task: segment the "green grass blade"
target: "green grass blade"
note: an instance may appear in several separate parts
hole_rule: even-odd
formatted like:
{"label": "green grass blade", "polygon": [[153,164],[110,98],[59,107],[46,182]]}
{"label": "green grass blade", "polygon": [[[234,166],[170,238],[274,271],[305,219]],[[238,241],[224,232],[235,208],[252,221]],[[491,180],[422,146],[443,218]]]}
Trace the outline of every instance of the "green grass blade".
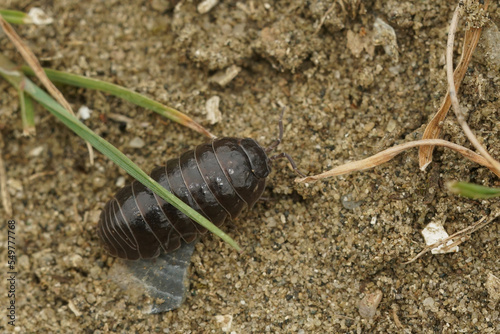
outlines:
{"label": "green grass blade", "polygon": [[98,150],[122,168],[133,177],[185,214],[213,233],[218,236],[237,250],[241,251],[240,247],[226,234],[202,216],[160,185],[144,172],[128,158],[116,148],[108,142],[96,134],[68,112],[59,104],[46,93],[21,73],[17,71],[14,65],[7,58],[0,54],[0,74],[15,87],[19,89],[23,88],[25,92],[47,109],[62,122],[79,136],[90,143]]}
{"label": "green grass blade", "polygon": [[19,91],[20,102],[21,108],[21,115],[23,127],[23,135],[27,136],[36,134],[35,126],[34,115],[34,107],[32,99],[29,95],[22,91]]}
{"label": "green grass blade", "polygon": [[447,184],[449,190],[456,194],[462,195],[462,196],[474,199],[484,199],[496,197],[500,197],[500,188],[492,188],[470,183],[462,182],[451,182]]}
{"label": "green grass blade", "polygon": [[0,14],[8,23],[15,24],[24,24],[31,23],[31,18],[26,13],[18,11],[12,10],[8,10],[0,9]]}
{"label": "green grass blade", "polygon": [[[175,109],[169,107],[131,90],[114,84],[91,78],[65,72],[48,69],[44,69],[49,79],[54,82],[64,84],[90,89],[98,90],[121,98],[137,105],[153,111],[173,121],[190,128],[210,138],[216,138],[209,131],[189,117],[181,112]],[[28,66],[23,66],[22,71],[26,74],[33,75],[33,71]]]}

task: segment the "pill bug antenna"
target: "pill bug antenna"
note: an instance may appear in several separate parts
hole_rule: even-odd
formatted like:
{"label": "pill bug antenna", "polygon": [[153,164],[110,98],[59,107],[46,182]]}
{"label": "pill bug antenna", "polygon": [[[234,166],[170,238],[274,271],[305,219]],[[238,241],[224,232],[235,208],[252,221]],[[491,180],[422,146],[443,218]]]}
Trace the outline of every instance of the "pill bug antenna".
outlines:
{"label": "pill bug antenna", "polygon": [[[279,128],[279,134],[278,139],[274,140],[265,150],[266,154],[267,154],[273,151],[281,142],[283,138],[283,117],[285,109],[283,107],[278,124]],[[296,173],[302,177],[305,177],[305,174],[304,174],[298,169],[296,164],[292,158],[291,157],[291,156],[284,152],[270,156],[268,159],[272,161],[277,159],[286,158],[290,163],[293,169]]]}

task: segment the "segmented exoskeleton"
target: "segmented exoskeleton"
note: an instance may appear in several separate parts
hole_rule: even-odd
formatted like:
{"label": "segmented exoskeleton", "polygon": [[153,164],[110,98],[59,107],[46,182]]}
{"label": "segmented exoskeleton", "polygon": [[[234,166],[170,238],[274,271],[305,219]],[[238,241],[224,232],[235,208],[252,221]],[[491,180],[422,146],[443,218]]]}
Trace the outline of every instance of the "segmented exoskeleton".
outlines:
{"label": "segmented exoskeleton", "polygon": [[[180,157],[168,160],[165,166],[155,168],[150,175],[156,181],[217,226],[221,226],[227,218],[233,219],[239,216],[244,208],[252,208],[264,191],[266,178],[271,171],[270,160],[283,157],[287,158],[298,173],[302,175],[297,169],[291,158],[285,153],[268,157],[267,153],[273,150],[281,141],[283,133],[282,123],[280,118],[280,137],[269,147],[265,150],[255,140],[248,138],[222,137],[183,153]],[[206,232],[205,228],[198,224],[147,188],[138,181],[134,181],[117,192],[113,199],[108,202],[101,214],[98,226],[98,234],[104,247],[111,255],[131,260],[157,257],[162,249],[166,252],[174,251],[181,246],[181,239],[188,243],[192,242],[197,236]]]}

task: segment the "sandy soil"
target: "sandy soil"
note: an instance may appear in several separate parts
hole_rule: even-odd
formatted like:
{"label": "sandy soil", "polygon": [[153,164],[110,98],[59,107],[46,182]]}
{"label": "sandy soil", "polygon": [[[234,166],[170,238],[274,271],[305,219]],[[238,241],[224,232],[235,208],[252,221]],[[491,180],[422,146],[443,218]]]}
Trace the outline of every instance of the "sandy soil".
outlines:
{"label": "sandy soil", "polygon": [[[499,211],[499,200],[469,200],[449,194],[444,184],[452,179],[499,187],[499,181],[490,171],[446,149],[436,149],[432,165],[423,173],[418,168],[417,150],[411,150],[381,167],[308,185],[296,184],[286,161],[276,161],[265,196],[271,198],[224,228],[246,251],[241,255],[212,236],[205,236],[197,246],[192,260],[190,296],[180,310],[158,315],[142,315],[141,306],[151,301],[122,290],[107,276],[114,261],[99,246],[95,229],[100,211],[117,189],[116,181],[125,174],[99,153],[91,167],[84,143],[42,108],[37,108],[37,136],[23,138],[17,92],[0,79],[0,127],[4,143],[3,153],[14,213],[10,218],[1,207],[0,216],[17,220],[17,327],[7,326],[4,301],[0,330],[23,332],[216,333],[223,331],[217,315],[232,317],[231,331],[238,333],[422,333],[492,333],[500,331],[498,297],[486,288],[490,273],[500,277],[499,220],[471,235],[456,254],[426,255],[412,264],[402,265],[425,247],[420,231],[430,222],[442,223],[451,234]],[[300,169],[315,174],[347,161],[363,158],[396,144],[419,138],[432,114],[437,110],[446,91],[444,57],[448,26],[457,1],[337,1],[316,34],[316,28],[333,1],[223,2],[204,15],[197,12],[198,1],[153,0],[149,1],[63,1],[35,2],[54,18],[53,25],[15,27],[46,67],[81,74],[120,84],[186,112],[219,136],[250,136],[265,145],[276,138],[280,104],[287,105],[284,142],[279,149],[293,156]],[[159,118],[156,114],[94,91],[62,86],[62,91],[76,109],[85,104],[94,111],[84,123],[122,150],[146,171],[204,140],[199,134]],[[469,111],[468,122],[495,158],[500,159],[499,71],[479,56],[471,64],[460,92],[461,102]],[[377,16],[395,29],[398,50],[374,46],[370,38]],[[361,318],[357,306],[364,296],[380,289],[384,295],[373,319]],[[444,138],[471,147],[452,116],[444,123]],[[205,102],[213,96],[220,96],[222,120],[213,126],[207,120]],[[209,81],[213,74],[235,64],[242,71],[224,87]],[[20,64],[21,59],[5,36],[0,35],[1,51]],[[7,1],[6,8],[28,11],[32,1]],[[492,21],[500,27],[500,9],[494,0],[489,11]],[[133,121],[127,126],[111,119],[110,113],[126,115]],[[145,141],[143,149],[131,148],[128,143],[137,136]],[[0,239],[5,246],[7,227],[2,222]],[[464,26],[461,22],[457,43],[461,42]],[[2,246],[1,261],[6,264],[7,254]],[[354,46],[350,37],[362,42]]]}

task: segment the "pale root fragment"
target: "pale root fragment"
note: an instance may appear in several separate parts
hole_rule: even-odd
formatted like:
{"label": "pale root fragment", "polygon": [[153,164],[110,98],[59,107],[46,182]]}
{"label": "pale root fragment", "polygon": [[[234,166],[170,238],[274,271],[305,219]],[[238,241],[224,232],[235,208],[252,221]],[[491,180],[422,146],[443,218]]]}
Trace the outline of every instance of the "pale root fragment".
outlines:
{"label": "pale root fragment", "polygon": [[207,115],[206,117],[208,122],[213,125],[221,121],[222,119],[222,115],[219,109],[220,100],[219,96],[215,95],[208,99],[205,106]]}

